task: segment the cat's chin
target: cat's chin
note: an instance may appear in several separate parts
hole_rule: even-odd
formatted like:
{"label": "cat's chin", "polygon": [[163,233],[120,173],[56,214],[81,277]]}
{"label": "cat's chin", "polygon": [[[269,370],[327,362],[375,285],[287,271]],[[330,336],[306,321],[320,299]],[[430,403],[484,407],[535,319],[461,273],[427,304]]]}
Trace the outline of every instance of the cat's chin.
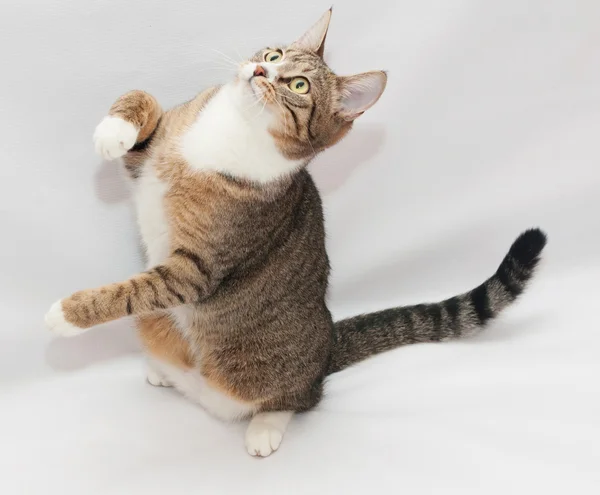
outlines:
{"label": "cat's chin", "polygon": [[255,99],[260,100],[262,99],[261,96],[262,91],[260,89],[257,85],[255,79],[253,78],[247,81],[247,86],[251,92]]}
{"label": "cat's chin", "polygon": [[258,88],[255,82],[252,78],[250,79],[242,78],[238,77],[235,81],[233,85],[235,89],[239,96],[252,102],[263,101],[261,95],[262,91]]}
{"label": "cat's chin", "polygon": [[255,100],[259,101],[259,102],[263,103],[267,100],[264,98],[264,94],[265,90],[262,88],[260,86],[257,82],[255,78],[251,78],[247,83],[247,86],[250,90]]}
{"label": "cat's chin", "polygon": [[263,90],[256,85],[252,81],[244,80],[238,78],[232,84],[228,84],[224,89],[230,102],[237,108],[240,113],[257,124],[257,119],[270,121],[273,115],[271,106],[268,101],[262,95]]}

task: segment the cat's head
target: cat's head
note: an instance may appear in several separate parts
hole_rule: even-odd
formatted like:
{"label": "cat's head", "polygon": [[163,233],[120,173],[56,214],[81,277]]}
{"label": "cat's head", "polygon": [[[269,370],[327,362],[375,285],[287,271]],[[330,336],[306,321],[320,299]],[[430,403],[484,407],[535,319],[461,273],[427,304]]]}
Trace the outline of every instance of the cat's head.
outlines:
{"label": "cat's head", "polygon": [[279,149],[286,157],[295,160],[308,160],[316,154],[338,142],[350,129],[354,120],[376,103],[385,89],[387,77],[384,71],[373,71],[350,76],[337,76],[326,64],[323,59],[324,45],[331,16],[331,8],[303,36],[287,47],[269,47],[257,53],[241,66],[235,82],[256,104],[255,109],[269,112],[274,118],[269,130],[275,139]]}

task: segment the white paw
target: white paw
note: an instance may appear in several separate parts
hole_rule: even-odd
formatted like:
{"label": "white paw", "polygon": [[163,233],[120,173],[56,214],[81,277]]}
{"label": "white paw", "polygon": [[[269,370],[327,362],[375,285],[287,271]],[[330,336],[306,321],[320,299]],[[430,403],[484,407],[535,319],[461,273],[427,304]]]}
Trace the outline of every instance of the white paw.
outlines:
{"label": "white paw", "polygon": [[138,134],[138,130],[133,124],[118,117],[110,116],[106,116],[96,128],[93,137],[96,152],[105,159],[110,160],[116,159],[126,154],[135,144]]}
{"label": "white paw", "polygon": [[146,378],[149,383],[154,386],[161,387],[172,387],[171,383],[168,380],[152,369],[148,369]]}
{"label": "white paw", "polygon": [[61,336],[73,336],[81,333],[85,330],[66,321],[65,319],[61,301],[59,300],[53,304],[48,312],[45,316],[45,323],[54,334]]}
{"label": "white paw", "polygon": [[246,448],[249,454],[253,456],[264,457],[268,456],[279,448],[282,441],[284,432],[270,424],[260,420],[252,419],[246,432],[245,441]]}

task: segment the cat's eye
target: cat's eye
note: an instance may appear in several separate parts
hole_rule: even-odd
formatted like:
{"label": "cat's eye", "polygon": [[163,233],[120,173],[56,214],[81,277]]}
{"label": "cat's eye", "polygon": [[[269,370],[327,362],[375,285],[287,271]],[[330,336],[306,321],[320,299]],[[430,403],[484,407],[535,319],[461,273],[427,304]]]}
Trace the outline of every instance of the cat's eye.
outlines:
{"label": "cat's eye", "polygon": [[309,82],[306,78],[302,77],[296,77],[288,85],[290,89],[294,92],[298,94],[305,94],[309,92],[310,86]]}
{"label": "cat's eye", "polygon": [[270,51],[265,54],[264,59],[267,62],[275,63],[280,61],[282,58],[282,53],[278,51]]}

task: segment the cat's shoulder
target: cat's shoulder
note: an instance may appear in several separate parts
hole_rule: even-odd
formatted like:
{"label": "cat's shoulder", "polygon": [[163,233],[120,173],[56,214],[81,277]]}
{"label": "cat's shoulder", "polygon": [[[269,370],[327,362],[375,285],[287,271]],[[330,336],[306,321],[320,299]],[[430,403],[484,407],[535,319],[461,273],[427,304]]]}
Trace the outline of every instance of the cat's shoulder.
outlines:
{"label": "cat's shoulder", "polygon": [[176,126],[183,124],[191,124],[214,96],[218,93],[222,86],[213,86],[199,93],[193,98],[168,110],[163,117],[164,124]]}

